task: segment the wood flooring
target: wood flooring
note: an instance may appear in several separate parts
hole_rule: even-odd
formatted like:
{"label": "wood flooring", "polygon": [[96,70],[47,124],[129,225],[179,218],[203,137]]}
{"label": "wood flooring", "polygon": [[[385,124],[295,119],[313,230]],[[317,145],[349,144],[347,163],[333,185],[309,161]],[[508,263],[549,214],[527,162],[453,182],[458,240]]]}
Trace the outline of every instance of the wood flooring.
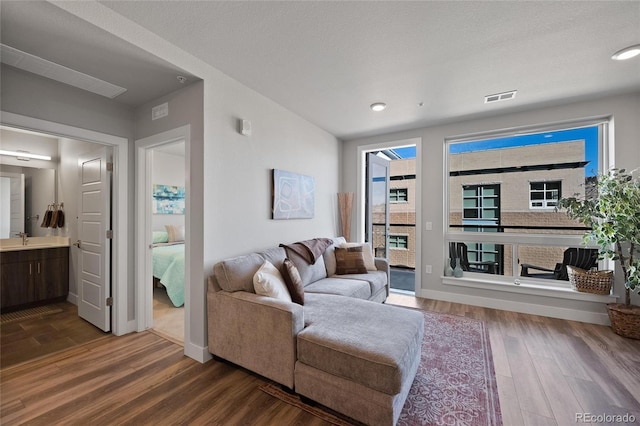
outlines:
{"label": "wood flooring", "polygon": [[[267,380],[231,364],[213,360],[205,364],[200,364],[184,356],[182,347],[153,333],[143,332],[119,337],[109,336],[44,357],[2,368],[0,372],[0,424],[5,425],[23,424],[160,425],[186,424],[201,425],[321,425],[326,424],[310,414],[267,395],[258,389]],[[504,425],[576,425],[576,413],[634,415],[640,425],[640,342],[617,336],[607,327],[450,303],[415,298],[394,294],[387,303],[417,307],[427,310],[484,319],[489,329]]]}

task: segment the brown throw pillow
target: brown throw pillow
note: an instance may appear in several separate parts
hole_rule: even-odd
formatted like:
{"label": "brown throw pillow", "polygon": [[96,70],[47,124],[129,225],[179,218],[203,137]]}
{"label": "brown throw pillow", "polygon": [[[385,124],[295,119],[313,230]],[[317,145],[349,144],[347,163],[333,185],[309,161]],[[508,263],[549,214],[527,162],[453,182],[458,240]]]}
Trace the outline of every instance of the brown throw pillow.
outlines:
{"label": "brown throw pillow", "polygon": [[293,262],[290,259],[286,258],[283,263],[283,267],[281,272],[286,285],[289,291],[292,301],[297,304],[304,305],[304,288],[301,277],[297,268]]}
{"label": "brown throw pillow", "polygon": [[367,269],[365,265],[362,250],[362,246],[358,246],[354,247],[343,248],[337,247],[335,248],[336,266],[336,275],[355,274],[362,274],[367,273]]}

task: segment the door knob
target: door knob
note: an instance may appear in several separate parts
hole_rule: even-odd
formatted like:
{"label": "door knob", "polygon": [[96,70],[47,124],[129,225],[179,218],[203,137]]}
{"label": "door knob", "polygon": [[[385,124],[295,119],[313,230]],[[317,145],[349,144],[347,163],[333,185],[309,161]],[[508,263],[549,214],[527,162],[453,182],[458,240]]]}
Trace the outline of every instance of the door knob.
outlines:
{"label": "door knob", "polygon": [[73,245],[79,248],[80,248],[81,240],[77,240],[74,244],[73,242]]}

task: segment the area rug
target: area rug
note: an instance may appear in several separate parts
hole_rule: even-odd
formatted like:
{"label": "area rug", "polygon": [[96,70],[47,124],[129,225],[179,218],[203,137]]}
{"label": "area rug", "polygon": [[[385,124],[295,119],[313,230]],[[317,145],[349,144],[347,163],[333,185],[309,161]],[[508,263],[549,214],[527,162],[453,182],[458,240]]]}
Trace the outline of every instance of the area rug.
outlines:
{"label": "area rug", "polygon": [[17,321],[21,321],[26,319],[37,318],[46,315],[63,312],[61,311],[63,310],[57,307],[53,307],[46,305],[45,306],[37,307],[8,313],[0,314],[0,324],[8,324]]}
{"label": "area rug", "polygon": [[[502,422],[495,374],[488,331],[484,322],[465,317],[427,312],[422,311],[425,318],[425,329],[420,366],[398,421],[398,426],[438,426],[445,425],[468,426],[501,426]],[[349,424],[349,420],[317,406],[308,406],[297,397],[271,385],[265,385],[262,390],[288,403],[299,407],[333,424]]]}

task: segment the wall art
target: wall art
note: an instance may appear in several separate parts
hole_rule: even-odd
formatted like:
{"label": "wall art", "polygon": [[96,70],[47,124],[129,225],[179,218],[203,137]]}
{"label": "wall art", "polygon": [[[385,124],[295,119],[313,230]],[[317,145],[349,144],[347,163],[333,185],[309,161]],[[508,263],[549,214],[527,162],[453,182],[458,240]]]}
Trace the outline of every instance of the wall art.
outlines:
{"label": "wall art", "polygon": [[166,185],[153,184],[153,214],[185,214],[185,187]]}
{"label": "wall art", "polygon": [[313,177],[276,169],[273,169],[273,187],[272,189],[273,201],[272,211],[273,219],[279,220],[286,219],[305,219],[314,217],[315,199],[315,181]]}

